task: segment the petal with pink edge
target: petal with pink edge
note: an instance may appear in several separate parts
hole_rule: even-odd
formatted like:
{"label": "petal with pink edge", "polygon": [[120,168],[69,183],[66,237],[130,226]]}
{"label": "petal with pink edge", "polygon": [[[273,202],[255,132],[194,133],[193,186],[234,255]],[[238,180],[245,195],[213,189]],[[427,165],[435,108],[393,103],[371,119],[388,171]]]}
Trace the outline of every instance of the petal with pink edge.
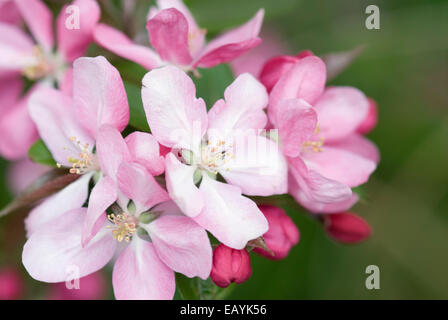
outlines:
{"label": "petal with pink edge", "polygon": [[255,239],[263,235],[268,229],[268,223],[264,216],[253,201],[241,195],[241,191],[238,187],[216,181],[204,174],[202,180],[200,187],[206,205],[201,213],[193,219],[201,226],[213,234],[219,241],[232,248],[237,249],[241,249],[245,247],[248,241]]}
{"label": "petal with pink edge", "polygon": [[189,30],[188,22],[183,14],[175,8],[170,8],[161,11],[147,22],[147,28],[152,46],[155,48],[161,59],[178,65],[189,65],[192,59],[190,54],[188,41],[189,37]]}
{"label": "petal with pink edge", "polygon": [[34,37],[41,46],[48,52],[53,48],[54,43],[53,26],[52,28],[53,20],[52,13],[45,5],[41,0],[15,0],[15,3],[27,25]]}
{"label": "petal with pink edge", "polygon": [[244,194],[255,196],[269,196],[275,194],[282,194],[287,192],[287,165],[286,160],[281,152],[277,143],[263,136],[250,135],[236,140],[235,145],[234,156],[225,167],[218,169],[220,174],[225,178],[227,182],[240,188]]}
{"label": "petal with pink edge", "polygon": [[3,88],[0,92],[0,117],[11,109],[19,102],[21,93],[23,89],[24,85],[22,79],[18,76],[10,76],[12,77],[0,78],[0,88]]}
{"label": "petal with pink edge", "polygon": [[28,236],[46,226],[51,226],[53,221],[54,220],[60,217],[70,210],[80,208],[85,202],[88,196],[89,184],[92,174],[85,174],[77,180],[47,199],[31,211],[25,221],[25,226]]}
{"label": "petal with pink edge", "polygon": [[99,128],[96,145],[98,158],[100,165],[101,169],[106,175],[110,177],[115,181],[117,173],[119,167],[123,161],[131,161],[131,156],[128,149],[126,144],[119,131],[115,127],[108,125],[104,125]]}
{"label": "petal with pink edge", "polygon": [[[100,18],[100,8],[97,2],[93,0],[76,0],[69,6],[67,5],[62,8],[57,20],[57,31],[58,49],[64,56],[67,61],[72,62],[77,58],[83,56],[88,46],[93,41],[93,31]],[[79,14],[79,28],[68,28],[67,25],[69,22],[70,15],[74,14],[71,6],[76,6]]]}
{"label": "petal with pink edge", "polygon": [[320,127],[320,134],[324,137],[326,141],[337,141],[355,132],[367,116],[369,108],[369,103],[367,97],[358,89],[350,87],[331,87],[326,89],[321,97],[319,98],[314,107],[318,115]]}
{"label": "petal with pink edge", "polygon": [[183,274],[189,277],[199,277],[205,280],[209,277],[212,265],[212,250],[208,236],[206,231],[191,219],[184,216],[163,215],[152,223],[141,226],[148,231],[155,249],[160,259],[168,266],[175,271]]}
{"label": "petal with pink edge", "polygon": [[130,245],[122,252],[115,263],[112,278],[113,287],[115,298],[121,300],[168,300],[173,298],[175,291],[175,279],[174,272],[160,260],[152,243],[138,239],[134,239]]}
{"label": "petal with pink edge", "polygon": [[72,99],[58,90],[40,86],[30,97],[28,107],[30,116],[36,125],[40,136],[43,140],[57,162],[68,167],[73,166],[68,160],[69,157],[78,158],[81,150],[80,146],[77,141],[83,146],[88,143],[88,150],[92,150],[94,144],[94,140],[80,125],[77,120],[77,115],[72,106]]}
{"label": "petal with pink edge", "polygon": [[31,38],[22,30],[19,27],[5,23],[0,23],[0,71],[22,71],[23,69],[36,63],[36,61],[33,55],[33,50],[34,44]]}
{"label": "petal with pink edge", "polygon": [[284,74],[297,62],[300,59],[294,56],[289,56],[283,55],[285,56],[277,56],[267,61],[264,65],[260,73],[259,78],[268,91],[269,93],[281,77]]}
{"label": "petal with pink edge", "polygon": [[270,99],[268,113],[271,121],[275,124],[275,109],[281,100],[297,98],[303,99],[310,104],[313,105],[323,92],[326,79],[326,70],[325,63],[319,58],[315,56],[309,56],[299,60],[296,64],[295,64],[284,74],[283,74],[270,93]]}
{"label": "petal with pink edge", "polygon": [[118,186],[121,192],[129,198],[133,200],[136,206],[136,213],[138,214],[149,209],[162,202],[170,200],[168,194],[146,170],[140,164],[124,162],[119,167],[117,175]]}
{"label": "petal with pink edge", "polygon": [[327,145],[323,147],[322,152],[308,152],[302,156],[306,163],[309,169],[317,172],[328,179],[340,182],[351,187],[355,187],[366,182],[371,174],[376,168],[376,163],[368,159],[346,150]]}
{"label": "petal with pink edge", "polygon": [[72,280],[71,276],[83,277],[100,269],[106,265],[112,257],[116,248],[116,242],[112,237],[109,231],[105,229],[92,239],[88,246],[83,248],[81,245],[81,234],[83,222],[87,208],[77,208],[64,213],[64,215],[54,220],[45,228],[40,229],[33,233],[24,246],[22,256],[22,261],[26,269],[31,276],[38,281],[54,283]]}
{"label": "petal with pink edge", "polygon": [[154,176],[159,175],[164,172],[165,160],[163,156],[161,156],[159,150],[160,150],[159,145],[157,141],[151,134],[142,132],[133,132],[126,137],[125,141],[131,155],[132,161],[138,163],[143,166]]}
{"label": "petal with pink edge", "polygon": [[99,126],[107,124],[113,126],[118,130],[121,131],[126,127],[129,121],[129,107],[126,92],[120,75],[117,69],[110,64],[103,56],[92,58],[79,58],[74,62],[73,79],[73,97],[74,105],[77,111],[77,115],[80,121],[92,136],[96,136]]}
{"label": "petal with pink edge", "polygon": [[104,24],[98,24],[95,28],[93,34],[94,39],[100,46],[122,57],[130,60],[140,65],[149,70],[158,67],[161,63],[159,56],[150,48],[140,45],[135,44],[122,32]]}
{"label": "petal with pink edge", "polygon": [[280,101],[276,109],[276,120],[278,133],[283,149],[284,154],[287,156],[294,157],[299,155],[302,150],[302,146],[315,132],[317,124],[317,114],[309,104],[304,99],[292,99],[288,100],[284,100]]}
{"label": "petal with pink edge", "polygon": [[304,162],[298,157],[294,158],[288,158],[289,167],[291,175],[289,180],[294,180],[305,195],[313,201],[328,204],[344,201],[347,201],[352,195],[351,189],[346,185],[337,181],[329,179],[317,172],[312,170],[308,170]]}
{"label": "petal with pink edge", "polygon": [[143,79],[142,98],[145,111],[151,131],[155,138],[163,145],[169,147],[185,148],[193,151],[198,148],[203,135],[207,127],[207,115],[204,100],[196,98],[196,89],[192,80],[185,72],[178,68],[173,66],[168,66],[162,68],[153,70],[147,73]]}
{"label": "petal with pink edge", "polygon": [[193,63],[193,67],[198,67],[209,68],[221,63],[227,62],[234,59],[261,43],[261,39],[258,37],[264,17],[264,10],[260,9],[253,18],[243,25],[235,29],[233,29],[219,36],[206,45],[204,49],[195,60]]}
{"label": "petal with pink edge", "polygon": [[263,109],[267,106],[268,100],[268,96],[266,91],[262,84],[257,81],[254,77],[249,74],[243,74],[238,77],[229,87],[227,87],[224,93],[225,102],[219,102],[215,104],[208,114],[209,120],[209,129],[232,132],[233,130],[262,129],[266,126],[267,118]]}
{"label": "petal with pink edge", "polygon": [[204,201],[201,191],[195,186],[193,178],[197,166],[189,166],[182,163],[170,152],[166,157],[166,173],[165,171],[167,188],[170,196],[186,216],[195,217],[200,213],[204,206]]}
{"label": "petal with pink edge", "polygon": [[104,224],[106,218],[105,213],[106,209],[114,203],[118,199],[117,191],[117,187],[114,181],[109,177],[104,177],[93,188],[89,198],[87,213],[84,220],[82,232],[82,246],[85,247],[98,232]]}
{"label": "petal with pink edge", "polygon": [[375,144],[363,136],[359,134],[355,133],[347,137],[342,140],[329,144],[330,146],[335,148],[344,150],[365,158],[372,161],[378,165],[380,158],[380,154],[378,149]]}

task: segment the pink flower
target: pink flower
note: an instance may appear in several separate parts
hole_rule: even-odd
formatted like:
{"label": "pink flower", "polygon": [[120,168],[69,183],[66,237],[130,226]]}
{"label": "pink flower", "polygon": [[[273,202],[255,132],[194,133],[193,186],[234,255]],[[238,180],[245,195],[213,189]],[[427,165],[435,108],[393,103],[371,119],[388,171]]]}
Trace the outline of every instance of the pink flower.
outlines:
{"label": "pink flower", "polygon": [[[35,39],[30,38],[20,27],[0,21],[0,92],[0,106],[6,105],[4,111],[0,110],[0,133],[3,137],[0,146],[0,155],[11,160],[17,160],[23,158],[31,145],[37,138],[37,133],[26,109],[27,101],[31,93],[38,89],[40,85],[52,85],[55,81],[61,89],[70,94],[72,89],[72,72],[71,63],[78,57],[82,56],[92,39],[93,26],[99,21],[100,11],[98,4],[92,0],[77,0],[72,3],[79,7],[80,29],[69,29],[65,25],[68,16],[63,8],[57,20],[57,34],[58,50],[54,53],[53,48],[54,44],[51,11],[39,0],[15,0],[4,2],[3,6],[19,11]],[[39,80],[28,92],[25,97],[21,97],[23,86],[21,79],[21,74],[32,80]],[[3,95],[8,95],[9,103],[5,104]]]}
{"label": "pink flower", "polygon": [[250,263],[250,256],[246,249],[238,250],[233,249],[221,244],[214,250],[213,257],[213,267],[210,276],[213,282],[218,286],[224,288],[234,282],[240,284],[248,280],[252,274],[252,271]]}
{"label": "pink flower", "polygon": [[339,242],[351,244],[361,242],[368,238],[371,234],[371,229],[367,222],[362,218],[353,213],[349,212],[344,212],[342,213],[330,214],[323,217],[324,226],[327,233],[335,240]]}
{"label": "pink flower", "polygon": [[74,287],[68,290],[66,283],[57,283],[52,285],[50,290],[50,294],[48,299],[53,300],[98,300],[106,298],[106,285],[104,277],[101,272],[96,272],[82,278],[78,282],[79,286],[78,288]]}
{"label": "pink flower", "polygon": [[[79,58],[74,63],[74,82],[73,97],[68,96],[59,90],[43,87],[32,94],[28,105],[30,115],[37,127],[39,134],[52,154],[59,166],[70,168],[70,173],[83,175],[70,186],[70,192],[63,192],[50,198],[47,213],[47,219],[39,219],[29,225],[29,231],[39,228],[39,224],[51,219],[59,211],[55,210],[62,206],[67,210],[81,207],[86,200],[90,182],[92,178],[96,183],[89,200],[89,210],[93,210],[99,215],[112,203],[116,200],[116,173],[119,165],[123,159],[128,160],[132,157],[125,142],[119,143],[113,145],[109,144],[110,139],[117,136],[121,139],[119,132],[125,128],[128,123],[129,115],[129,109],[125,89],[119,73],[103,56],[94,58]],[[118,131],[110,133],[107,129],[103,132],[99,131],[99,127],[106,124]],[[134,134],[129,140],[133,139],[138,134]]]}
{"label": "pink flower", "polygon": [[259,44],[261,40],[258,36],[263,19],[264,11],[260,9],[251,20],[242,26],[229,31],[205,44],[205,30],[199,28],[188,8],[179,0],[157,0],[157,7],[152,7],[149,13],[147,24],[147,29],[152,46],[155,50],[134,43],[125,35],[119,31],[103,24],[98,25],[95,29],[94,36],[98,44],[120,56],[133,61],[150,70],[163,65],[170,64],[181,66],[185,70],[193,70],[198,67],[207,68],[232,60]]}
{"label": "pink flower", "polygon": [[[154,136],[160,144],[173,149],[166,157],[166,182],[170,196],[184,213],[210,232],[220,241],[231,248],[243,249],[247,242],[264,234],[268,228],[267,221],[254,202],[240,194],[265,196],[286,193],[286,162],[278,149],[277,144],[259,133],[266,125],[266,115],[263,110],[267,103],[268,98],[265,90],[261,84],[248,74],[240,75],[224,92],[225,99],[218,100],[207,115],[205,101],[196,98],[196,91],[192,80],[180,68],[168,66],[148,72],[143,79],[142,98],[148,122]],[[227,184],[218,180],[218,174],[224,178]]]}
{"label": "pink flower", "polygon": [[284,154],[288,157],[289,167],[289,191],[297,201],[312,212],[331,213],[346,210],[357,201],[357,195],[352,193],[351,188],[365,183],[374,170],[379,159],[379,155],[375,145],[356,132],[368,115],[369,103],[363,92],[351,87],[325,87],[326,71],[325,65],[321,59],[315,56],[306,56],[293,63],[280,77],[271,91],[268,111],[269,119],[274,127],[278,128]]}
{"label": "pink flower", "polygon": [[278,207],[265,205],[259,207],[265,216],[269,224],[269,229],[263,236],[267,246],[272,252],[272,253],[260,248],[254,248],[253,251],[270,259],[277,260],[284,259],[288,254],[291,248],[299,242],[300,233],[298,229],[292,220],[284,211],[284,210]]}
{"label": "pink flower", "polygon": [[4,267],[0,269],[0,300],[13,300],[22,298],[24,290],[24,281],[18,271],[12,268],[8,267]]}
{"label": "pink flower", "polygon": [[[116,204],[112,206],[109,215],[103,212],[96,222],[94,234],[86,244],[83,240],[90,213],[87,208],[78,208],[67,210],[62,205],[56,211],[57,215],[31,234],[23,250],[23,264],[31,276],[39,281],[50,282],[59,282],[66,281],[68,268],[76,268],[79,277],[84,277],[102,268],[117,254],[112,279],[116,299],[172,299],[175,289],[175,281],[174,272],[182,273],[189,277],[197,276],[206,279],[210,274],[212,263],[212,250],[206,231],[189,218],[184,216],[169,198],[168,195],[142,165],[130,162],[121,162],[118,167],[117,178],[120,194]],[[45,219],[49,212],[44,209],[49,199],[32,212],[33,219]],[[68,186],[62,193],[67,192]],[[115,130],[109,126],[108,130]]]}

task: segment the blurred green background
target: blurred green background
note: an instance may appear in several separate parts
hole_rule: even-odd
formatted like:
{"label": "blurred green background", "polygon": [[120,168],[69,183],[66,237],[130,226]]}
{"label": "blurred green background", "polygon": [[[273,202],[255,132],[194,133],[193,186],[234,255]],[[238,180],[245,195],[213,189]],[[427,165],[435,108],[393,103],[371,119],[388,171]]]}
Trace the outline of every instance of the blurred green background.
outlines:
{"label": "blurred green background", "polygon": [[[448,299],[448,293],[448,32],[448,1],[386,0],[382,1],[324,0],[311,1],[277,0],[192,0],[186,1],[201,26],[214,33],[247,20],[260,7],[266,8],[266,17],[263,29],[275,32],[283,41],[291,54],[308,48],[318,55],[332,52],[349,50],[361,44],[366,45],[366,51],[330,84],[355,86],[377,101],[379,108],[379,125],[369,136],[378,146],[381,152],[381,163],[368,184],[364,186],[364,199],[352,210],[366,219],[373,228],[373,236],[361,245],[348,246],[335,243],[326,236],[319,223],[292,208],[286,208],[302,232],[300,242],[283,261],[270,261],[252,254],[253,277],[236,288],[229,297],[237,299]],[[23,238],[21,217],[11,217],[0,221],[0,263],[19,263]],[[364,25],[366,17],[365,9],[368,4],[376,4],[380,9],[381,30],[367,30]],[[365,285],[365,268],[371,264],[379,266],[381,278],[380,290],[366,290]],[[6,185],[1,184],[0,208],[12,198]],[[0,159],[0,180],[4,183],[7,163]],[[122,72],[136,69],[130,64],[117,60]],[[38,288],[42,285],[29,278],[30,288]],[[30,298],[34,293],[40,289],[31,289]],[[144,71],[137,69],[136,78]]]}

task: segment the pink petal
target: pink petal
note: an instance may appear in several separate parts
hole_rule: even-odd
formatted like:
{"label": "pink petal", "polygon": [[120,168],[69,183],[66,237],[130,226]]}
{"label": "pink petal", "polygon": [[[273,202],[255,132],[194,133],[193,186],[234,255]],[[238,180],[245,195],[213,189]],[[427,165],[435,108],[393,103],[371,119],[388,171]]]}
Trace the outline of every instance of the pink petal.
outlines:
{"label": "pink petal", "polygon": [[317,114],[309,104],[304,99],[291,99],[289,100],[284,100],[280,101],[276,109],[276,115],[275,115],[279,136],[283,147],[283,151],[286,156],[295,157],[299,155],[302,150],[303,143],[310,139],[310,138],[315,132],[317,124]]}
{"label": "pink petal", "polygon": [[314,106],[319,118],[320,129],[320,134],[324,137],[326,141],[337,141],[355,132],[367,115],[369,107],[368,101],[364,94],[356,88],[348,87],[331,87],[326,89]]}
{"label": "pink petal", "polygon": [[373,130],[376,126],[378,121],[378,109],[377,104],[373,99],[369,98],[368,97],[369,105],[369,110],[366,117],[360,125],[357,130],[357,132],[362,134],[366,134]]}
{"label": "pink petal", "polygon": [[210,42],[195,60],[193,63],[193,67],[198,67],[209,68],[221,63],[227,62],[236,58],[261,43],[261,39],[257,37],[260,31],[264,15],[264,10],[260,9],[251,20],[239,27],[231,30],[221,35]]}
{"label": "pink petal", "polygon": [[82,232],[82,246],[85,247],[98,232],[103,225],[105,220],[105,211],[118,199],[116,183],[109,177],[104,177],[93,188],[89,198],[87,213],[84,222]]}
{"label": "pink petal", "polygon": [[178,10],[184,16],[188,23],[188,38],[189,50],[191,55],[195,55],[203,48],[205,37],[205,31],[201,30],[198,26],[194,18],[191,13],[185,5],[181,0],[158,0],[157,5],[158,9],[154,8],[150,9],[150,15],[149,19],[153,18],[159,11],[165,9],[174,8]]}
{"label": "pink petal", "polygon": [[[266,61],[275,56],[280,52],[285,52],[286,50],[284,43],[277,34],[268,30],[268,32],[262,30],[260,37],[262,40],[261,44],[239,57],[231,61],[230,64],[235,75],[237,76],[244,73],[248,73],[261,80],[261,72]],[[262,80],[261,82],[266,86],[266,85]]]}
{"label": "pink petal", "polygon": [[207,117],[205,104],[202,99],[197,99],[195,85],[189,76],[179,68],[172,66],[169,66],[153,70],[146,74],[143,79],[142,98],[144,107],[150,128],[152,133],[158,142],[168,147],[173,147],[190,149],[197,148],[207,127]]}
{"label": "pink petal", "polygon": [[27,25],[34,37],[41,46],[49,53],[52,49],[54,44],[53,31],[52,22],[53,24],[53,18],[51,12],[45,5],[41,0],[15,0],[15,3]]}
{"label": "pink petal", "polygon": [[290,182],[296,183],[305,197],[311,201],[326,204],[336,203],[348,200],[352,195],[351,189],[346,185],[337,181],[329,179],[317,172],[308,169],[303,161],[298,157],[294,158],[288,158],[289,166],[291,175],[290,176]]}
{"label": "pink petal", "polygon": [[235,149],[234,158],[226,167],[219,170],[219,172],[226,180],[229,183],[239,187],[244,194],[255,196],[269,196],[275,194],[282,194],[287,192],[287,165],[286,160],[279,149],[277,143],[263,136],[257,136],[249,136],[244,139],[238,139],[235,143]]}
{"label": "pink petal", "polygon": [[147,230],[152,240],[155,249],[160,259],[168,266],[175,271],[183,274],[189,277],[199,277],[205,280],[209,277],[212,265],[212,250],[208,236],[205,230],[188,217],[182,216],[176,216],[164,215],[150,224],[141,226]]}
{"label": "pink petal", "polygon": [[104,57],[100,56],[95,58],[79,58],[74,62],[73,79],[73,98],[78,117],[88,131],[95,136],[100,126],[104,124],[112,125],[120,131],[126,127],[129,121],[129,107],[126,92],[124,88],[123,82],[117,69],[110,64]]}
{"label": "pink petal", "polygon": [[0,140],[0,155],[9,160],[17,160],[26,156],[31,145],[37,140],[38,136],[36,128],[30,117],[27,107],[29,96],[35,89],[35,87],[30,89],[30,90],[26,97],[22,99],[14,105],[9,106],[10,109],[1,116],[0,121],[0,134],[2,137]]}
{"label": "pink petal", "polygon": [[216,181],[212,179],[207,175],[203,175],[202,181],[200,187],[205,202],[205,206],[201,214],[194,218],[198,224],[213,234],[219,241],[232,248],[237,249],[241,249],[245,247],[248,241],[255,239],[264,234],[268,229],[268,224],[264,216],[253,201],[241,195],[241,190],[237,187]]}
{"label": "pink petal", "polygon": [[375,144],[366,138],[359,134],[355,133],[347,137],[342,140],[329,144],[330,146],[335,148],[344,150],[365,158],[372,161],[378,165],[380,158],[380,154],[378,149]]}
{"label": "pink petal", "polygon": [[25,226],[28,237],[35,232],[47,226],[51,227],[54,220],[64,215],[68,211],[82,207],[86,200],[87,200],[89,188],[89,184],[92,174],[86,174],[81,177],[60,191],[45,200],[31,211],[25,221]]}
{"label": "pink petal", "polygon": [[326,78],[326,71],[324,62],[319,58],[315,56],[310,56],[301,59],[282,76],[273,88],[270,95],[270,100],[268,109],[270,120],[275,122],[275,109],[280,101],[286,99],[301,98],[313,106],[314,103],[322,93],[324,89]]}
{"label": "pink petal", "polygon": [[278,81],[290,68],[301,59],[293,56],[282,55],[284,56],[277,56],[267,61],[264,65],[260,73],[259,78],[268,91],[269,93]]}
{"label": "pink petal", "polygon": [[10,110],[15,105],[19,102],[20,96],[23,89],[24,84],[20,76],[10,76],[12,77],[0,78],[0,88],[2,89],[0,92],[0,118]]}
{"label": "pink petal", "polygon": [[80,149],[79,145],[70,138],[74,137],[84,145],[85,143],[89,144],[89,151],[93,148],[94,142],[92,138],[80,125],[77,120],[77,115],[72,106],[73,100],[61,92],[57,90],[40,86],[31,96],[28,105],[29,113],[37,127],[39,134],[51,152],[55,160],[65,166],[71,167],[72,165],[68,160],[69,157],[79,158]]}
{"label": "pink petal", "polygon": [[22,30],[19,27],[5,23],[0,23],[0,71],[17,71],[21,72],[26,67],[35,63],[35,60],[33,56],[33,50],[34,44],[31,38]]}
{"label": "pink petal", "polygon": [[17,7],[14,2],[15,1],[9,1],[8,0],[0,2],[0,22],[11,24],[19,25],[22,19]]}
{"label": "pink petal", "polygon": [[63,7],[57,19],[57,33],[58,49],[64,56],[66,60],[70,62],[84,55],[87,48],[93,39],[93,31],[100,18],[100,8],[97,2],[93,0],[76,0],[71,3],[71,5],[76,6],[79,10],[79,29],[74,28],[70,29],[66,26],[66,22],[72,13],[71,11],[66,12],[68,5]]}
{"label": "pink petal", "polygon": [[194,217],[198,215],[204,207],[204,200],[202,195],[198,188],[194,185],[193,176],[197,166],[190,166],[183,164],[177,160],[173,153],[169,153],[166,157],[166,170],[165,175],[166,179],[167,189],[172,200],[177,204],[184,214],[190,217]]}
{"label": "pink petal", "polygon": [[138,239],[135,239],[120,255],[114,266],[112,278],[114,293],[116,299],[123,300],[151,300],[155,299],[162,300],[168,300],[173,298],[175,291],[175,281],[174,272],[169,268],[160,260],[152,243]]}
{"label": "pink petal", "polygon": [[121,192],[135,202],[137,208],[135,212],[140,213],[149,209],[161,202],[168,201],[169,197],[167,193],[145,169],[140,164],[123,162],[119,167],[117,175],[118,186]]}
{"label": "pink petal", "polygon": [[123,161],[131,161],[131,156],[128,149],[126,144],[119,131],[115,127],[108,125],[104,125],[100,127],[98,132],[97,141],[96,148],[97,146],[97,153],[101,169],[106,175],[111,177],[116,182],[116,177],[119,167]]}
{"label": "pink petal", "polygon": [[376,163],[370,160],[346,150],[341,149],[327,145],[323,147],[322,152],[307,152],[303,157],[305,160],[309,169],[317,172],[328,179],[337,181],[350,187],[355,187],[366,182],[371,174],[376,168]]}
{"label": "pink petal", "polygon": [[135,44],[123,33],[111,27],[104,24],[99,24],[95,27],[93,35],[94,39],[99,45],[116,54],[139,64],[145,68],[150,70],[159,66],[161,62],[159,57],[154,51],[147,47]]}
{"label": "pink petal", "polygon": [[22,192],[27,188],[40,177],[45,173],[51,170],[51,167],[46,166],[32,162],[30,159],[26,158],[21,160],[11,163],[8,169],[8,185],[14,194],[18,194]]}
{"label": "pink petal", "polygon": [[229,87],[227,87],[224,93],[225,102],[217,102],[209,112],[209,128],[223,131],[232,132],[232,130],[262,129],[266,126],[267,118],[263,109],[267,106],[268,100],[268,96],[264,87],[252,76],[248,74],[243,74],[238,77]]}
{"label": "pink petal", "polygon": [[181,65],[189,65],[192,59],[190,55],[188,44],[189,30],[188,22],[181,12],[174,8],[170,8],[161,11],[147,22],[147,28],[152,46],[156,49],[162,60],[172,62],[170,63]]}
{"label": "pink petal", "polygon": [[73,69],[74,68],[70,67],[66,69],[62,76],[62,78],[60,82],[58,83],[59,87],[60,90],[65,94],[69,96],[73,96]]}
{"label": "pink petal", "polygon": [[50,225],[33,233],[24,246],[22,256],[22,261],[29,274],[35,279],[39,281],[54,283],[72,280],[70,276],[77,277],[83,277],[96,271],[104,267],[114,254],[116,247],[116,241],[110,236],[110,232],[107,231],[100,233],[84,248],[81,245],[81,234],[83,222],[86,212],[86,208],[77,208],[69,211],[57,219],[54,219]]}
{"label": "pink petal", "polygon": [[160,155],[159,150],[159,145],[155,138],[151,134],[147,133],[139,132],[133,132],[126,137],[125,140],[133,161],[138,163],[144,167],[154,176],[159,175],[164,172],[165,161],[164,157]]}

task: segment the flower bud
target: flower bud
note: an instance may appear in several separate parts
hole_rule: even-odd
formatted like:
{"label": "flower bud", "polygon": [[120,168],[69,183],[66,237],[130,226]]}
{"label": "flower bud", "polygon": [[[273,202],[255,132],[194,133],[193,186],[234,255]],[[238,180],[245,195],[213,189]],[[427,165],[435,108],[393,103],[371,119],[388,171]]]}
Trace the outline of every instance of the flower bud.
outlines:
{"label": "flower bud", "polygon": [[299,242],[300,234],[298,229],[290,217],[281,208],[273,206],[264,206],[258,206],[265,216],[269,224],[269,229],[263,236],[267,247],[273,252],[271,253],[261,248],[255,248],[254,252],[273,260],[279,260],[285,258],[288,254],[291,248]]}
{"label": "flower bud", "polygon": [[224,288],[228,286],[233,282],[240,284],[249,279],[252,273],[249,254],[246,249],[238,250],[230,248],[222,244],[221,244],[214,250],[213,259],[213,264],[210,276],[213,282],[218,286]]}
{"label": "flower bud", "polygon": [[0,300],[9,300],[20,299],[23,294],[23,281],[20,275],[15,269],[11,268],[2,268],[0,271]]}
{"label": "flower bud", "polygon": [[366,134],[373,130],[376,126],[378,121],[378,110],[376,102],[372,99],[368,97],[369,104],[369,108],[368,113],[366,117],[360,125],[357,130],[359,134]]}
{"label": "flower bud", "polygon": [[364,240],[370,236],[371,232],[371,228],[365,220],[358,216],[350,212],[343,212],[345,213],[329,214],[324,216],[324,226],[327,233],[335,240],[342,243],[346,243],[350,244],[354,243],[358,243]]}

